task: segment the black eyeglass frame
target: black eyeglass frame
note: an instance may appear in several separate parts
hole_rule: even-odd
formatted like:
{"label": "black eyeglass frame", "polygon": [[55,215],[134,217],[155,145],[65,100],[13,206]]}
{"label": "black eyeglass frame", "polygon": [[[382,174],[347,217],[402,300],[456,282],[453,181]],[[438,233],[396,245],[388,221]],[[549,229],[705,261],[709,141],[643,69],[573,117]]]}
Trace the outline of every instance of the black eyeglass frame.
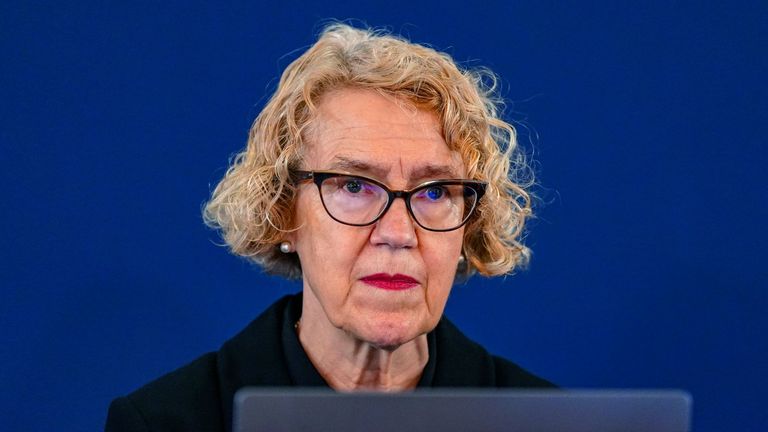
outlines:
{"label": "black eyeglass frame", "polygon": [[[411,217],[420,227],[426,230],[436,232],[446,232],[455,230],[466,224],[472,216],[477,208],[481,198],[485,194],[487,183],[482,181],[458,179],[441,179],[424,182],[409,190],[392,190],[379,181],[363,176],[352,174],[327,171],[313,171],[291,170],[294,184],[311,180],[317,186],[321,201],[326,212],[333,220],[345,225],[362,227],[374,224],[384,216],[396,198],[402,198]],[[341,221],[328,210],[323,197],[322,184],[325,180],[335,177],[351,177],[360,179],[378,186],[384,190],[388,196],[387,203],[372,221],[364,224],[357,224]],[[424,189],[436,185],[461,185],[470,187],[475,193],[477,197],[472,207],[466,214],[461,223],[454,227],[446,229],[435,229],[424,226],[415,215],[410,203],[410,199],[413,194]]]}

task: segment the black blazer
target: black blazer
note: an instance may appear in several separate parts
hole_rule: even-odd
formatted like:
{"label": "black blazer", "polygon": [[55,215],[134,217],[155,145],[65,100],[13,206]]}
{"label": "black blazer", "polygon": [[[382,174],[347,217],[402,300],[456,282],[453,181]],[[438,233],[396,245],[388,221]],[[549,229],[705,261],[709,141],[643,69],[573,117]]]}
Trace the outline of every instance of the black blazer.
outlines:
{"label": "black blazer", "polygon": [[[293,331],[293,324],[301,315],[301,294],[281,298],[233,338],[224,343],[219,351],[206,354],[191,363],[156,380],[126,396],[115,399],[110,406],[106,426],[106,432],[135,431],[231,431],[234,393],[240,388],[248,386],[261,386],[282,387],[300,385],[289,369],[284,346],[287,336],[298,340]],[[482,347],[465,336],[444,317],[428,336],[430,347],[430,362],[434,368],[431,387],[555,387],[550,383],[527,372],[510,361],[491,355]]]}

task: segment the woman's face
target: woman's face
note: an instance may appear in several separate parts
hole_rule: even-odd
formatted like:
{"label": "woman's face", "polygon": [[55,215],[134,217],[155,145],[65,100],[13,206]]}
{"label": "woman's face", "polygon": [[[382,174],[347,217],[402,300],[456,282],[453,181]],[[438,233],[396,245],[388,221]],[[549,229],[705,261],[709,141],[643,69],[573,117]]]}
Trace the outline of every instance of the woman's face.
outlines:
{"label": "woman's face", "polygon": [[[453,282],[462,246],[463,228],[447,232],[426,231],[415,223],[409,214],[403,199],[395,199],[386,214],[374,224],[362,227],[350,226],[334,221],[324,209],[317,187],[310,181],[300,184],[295,210],[298,230],[289,235],[300,258],[303,274],[305,304],[319,305],[315,314],[355,338],[380,347],[396,347],[432,330],[440,319]],[[394,190],[410,189],[428,180],[465,177],[465,169],[459,155],[449,149],[441,133],[437,115],[417,109],[404,102],[368,90],[342,89],[325,94],[318,107],[318,115],[306,140],[304,169],[350,173],[376,179]],[[305,308],[302,323],[314,310]],[[396,275],[405,277],[406,282],[389,279]]]}

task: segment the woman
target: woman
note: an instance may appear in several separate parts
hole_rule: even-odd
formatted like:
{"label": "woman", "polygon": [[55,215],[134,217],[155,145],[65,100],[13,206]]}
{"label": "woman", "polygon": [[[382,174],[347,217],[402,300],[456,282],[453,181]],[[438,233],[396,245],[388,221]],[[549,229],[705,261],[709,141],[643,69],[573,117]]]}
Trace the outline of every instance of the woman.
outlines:
{"label": "woman", "polygon": [[286,69],[275,94],[253,124],[246,150],[235,160],[204,210],[205,221],[220,230],[233,253],[252,259],[269,272],[303,280],[303,293],[281,299],[215,353],[211,353],[115,402],[111,405],[106,430],[230,430],[233,392],[244,386],[327,386],[340,391],[363,390],[400,391],[421,387],[545,387],[551,384],[496,356],[466,338],[441,314],[458,271],[464,277],[476,272],[489,276],[507,273],[527,259],[528,251],[519,241],[519,234],[530,211],[530,202],[521,180],[527,178],[524,164],[516,153],[513,128],[498,118],[490,89],[483,86],[485,75],[459,70],[448,56],[391,36],[337,24],[326,28],[317,43]]}

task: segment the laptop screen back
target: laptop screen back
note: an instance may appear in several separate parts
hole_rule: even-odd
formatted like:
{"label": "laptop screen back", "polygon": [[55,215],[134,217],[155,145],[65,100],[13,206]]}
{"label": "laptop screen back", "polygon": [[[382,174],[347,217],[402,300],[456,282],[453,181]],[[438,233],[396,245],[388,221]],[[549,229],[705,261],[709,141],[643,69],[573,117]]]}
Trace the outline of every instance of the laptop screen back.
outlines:
{"label": "laptop screen back", "polygon": [[688,432],[692,400],[687,393],[679,391],[548,391],[472,390],[424,390],[402,393],[338,393],[328,390],[247,388],[239,390],[235,397],[234,432],[268,431],[272,432],[351,431],[379,432],[408,431],[431,432],[503,431],[526,432]]}

